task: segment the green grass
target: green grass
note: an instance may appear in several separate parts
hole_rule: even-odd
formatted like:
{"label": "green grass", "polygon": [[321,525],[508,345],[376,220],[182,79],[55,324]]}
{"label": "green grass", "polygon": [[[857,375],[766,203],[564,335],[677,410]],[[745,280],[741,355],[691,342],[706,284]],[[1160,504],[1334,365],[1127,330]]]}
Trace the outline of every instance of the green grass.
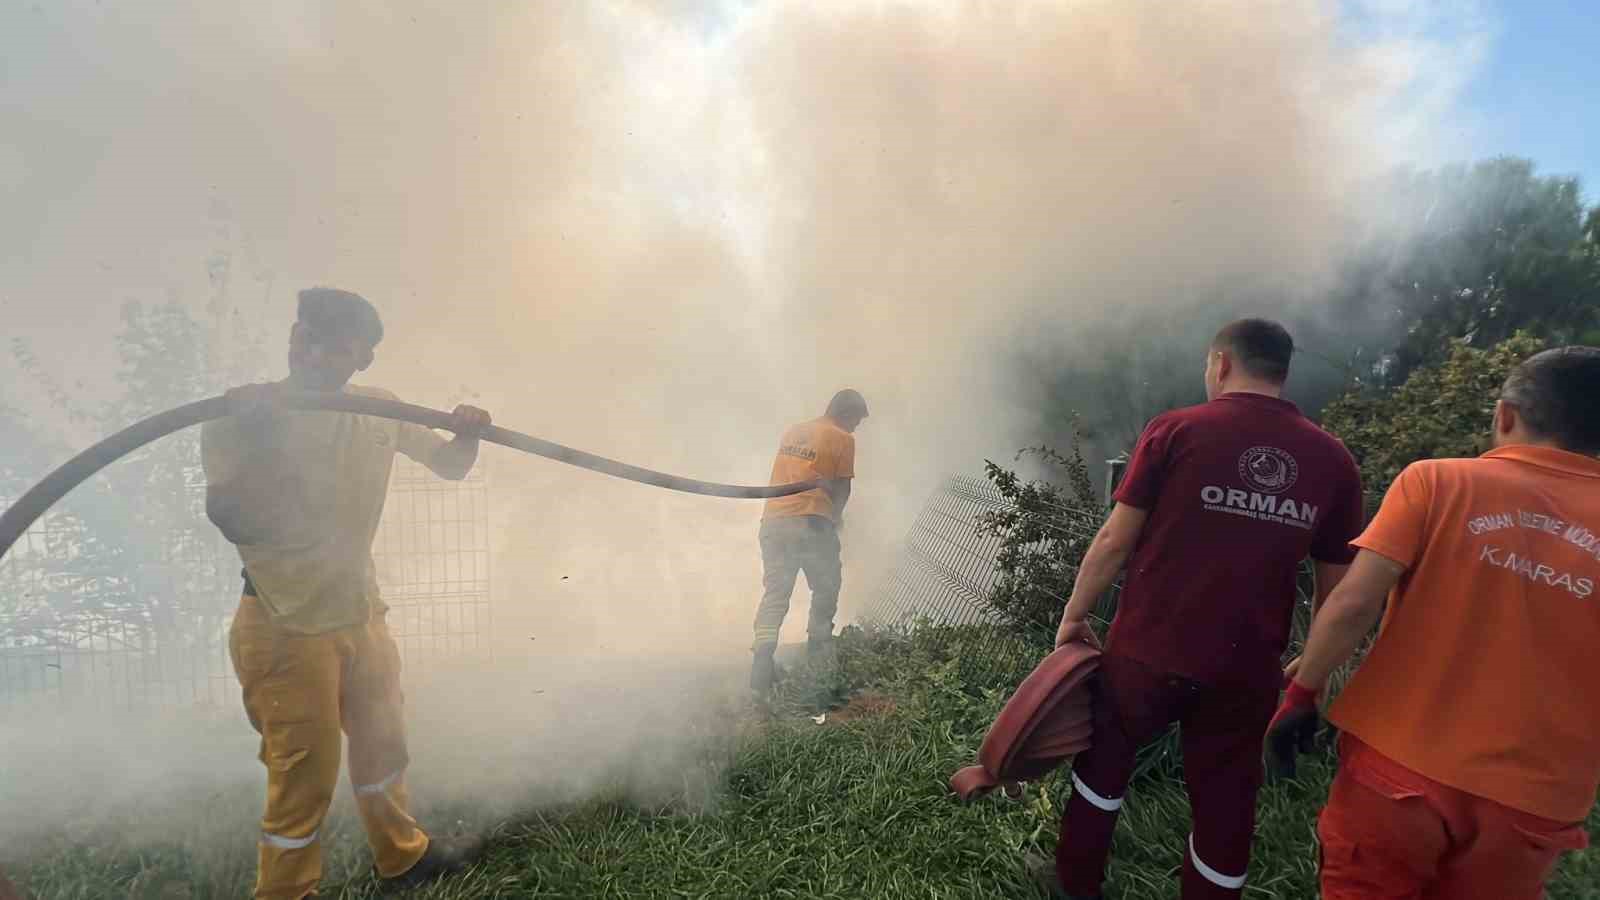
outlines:
{"label": "green grass", "polygon": [[[978,898],[1038,896],[1020,862],[1027,849],[1048,853],[1053,846],[1065,779],[1031,785],[1022,800],[990,799],[963,806],[945,787],[951,771],[970,762],[1004,696],[994,685],[1008,677],[954,665],[962,650],[928,640],[885,642],[856,637],[846,642],[838,668],[824,677],[791,679],[771,720],[750,721],[707,743],[700,767],[709,792],[687,779],[683,791],[648,809],[618,796],[544,810],[495,828],[489,857],[468,875],[413,894],[417,898],[608,897]],[[249,821],[228,822],[239,836],[233,851],[192,852],[206,828],[167,844],[127,844],[105,833],[45,848],[20,870],[22,885],[40,898],[244,896],[250,875]],[[1108,896],[1137,900],[1174,898],[1189,819],[1181,782],[1159,760],[1134,784],[1117,833]],[[1316,897],[1314,819],[1333,769],[1328,758],[1310,760],[1299,781],[1264,788],[1247,897]],[[323,896],[354,898],[372,894],[354,818],[345,810],[331,835],[331,878]],[[1549,892],[1553,900],[1600,898],[1600,849],[1567,856]],[[819,700],[832,700],[871,681],[893,708],[819,726],[804,715]],[[247,821],[252,814],[229,798],[230,816]],[[1589,822],[1600,841],[1599,814]]]}

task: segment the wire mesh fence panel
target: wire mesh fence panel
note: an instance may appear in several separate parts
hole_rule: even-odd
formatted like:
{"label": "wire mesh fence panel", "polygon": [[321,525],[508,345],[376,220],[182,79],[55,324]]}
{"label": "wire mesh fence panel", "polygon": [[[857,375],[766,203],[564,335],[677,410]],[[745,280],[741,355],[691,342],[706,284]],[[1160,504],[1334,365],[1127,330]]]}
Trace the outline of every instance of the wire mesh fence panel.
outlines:
{"label": "wire mesh fence panel", "polygon": [[144,505],[92,481],[86,492],[47,514],[0,561],[0,706],[28,699],[52,698],[96,706],[129,706],[144,703],[212,705],[225,699],[221,684],[209,676],[216,665],[217,640],[232,606],[218,597],[228,569],[218,551],[223,542],[203,522],[204,489],[198,467],[171,466],[161,473],[173,490],[163,505]]}
{"label": "wire mesh fence panel", "polygon": [[996,563],[1005,535],[979,528],[983,515],[1004,511],[1010,504],[989,482],[967,476],[954,476],[931,495],[909,530],[899,558],[876,599],[858,618],[865,627],[911,631],[919,628],[949,626],[960,630],[960,670],[966,675],[980,669],[1004,675],[1036,664],[1040,646],[1047,646],[1048,636],[1012,623],[989,602],[1000,575]]}
{"label": "wire mesh fence panel", "polygon": [[[181,467],[180,501],[171,501],[163,517],[130,517],[124,508],[139,501],[93,482],[40,519],[0,561],[0,715],[39,701],[94,707],[125,708],[151,704],[234,710],[239,690],[229,656],[227,635],[242,584],[238,554],[204,518],[204,480],[198,466]],[[463,652],[486,653],[490,626],[487,479],[480,468],[462,482],[444,482],[405,458],[398,458],[374,552],[392,629],[407,668],[423,669],[442,656]],[[12,501],[0,496],[0,510]]]}
{"label": "wire mesh fence panel", "polygon": [[488,654],[491,635],[487,477],[481,464],[462,482],[442,481],[409,459],[398,458],[391,493],[374,547],[374,558],[389,611],[389,624],[407,667],[419,673],[441,659],[465,653]]}
{"label": "wire mesh fence panel", "polygon": [[994,556],[1000,540],[979,534],[977,526],[980,513],[1004,506],[1004,500],[984,483],[958,476],[932,495],[912,525],[900,558],[878,600],[863,613],[863,621],[882,627],[905,627],[921,621],[956,625],[990,623],[994,617],[984,602],[992,585]]}
{"label": "wire mesh fence panel", "polygon": [[73,586],[61,573],[45,563],[51,558],[51,546],[61,546],[65,537],[62,519],[48,517],[20,537],[6,557],[0,560],[0,588],[7,607],[0,621],[0,698],[18,695],[60,691],[63,687],[63,642],[50,640],[50,633],[56,626],[47,598],[67,595]]}

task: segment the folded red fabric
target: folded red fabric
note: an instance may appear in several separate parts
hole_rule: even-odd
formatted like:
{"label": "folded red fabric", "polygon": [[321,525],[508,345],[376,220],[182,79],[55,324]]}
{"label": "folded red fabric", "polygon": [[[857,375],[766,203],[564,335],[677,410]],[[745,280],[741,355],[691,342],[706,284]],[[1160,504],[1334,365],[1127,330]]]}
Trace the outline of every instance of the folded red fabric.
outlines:
{"label": "folded red fabric", "polygon": [[950,787],[964,800],[970,800],[1003,785],[1011,792],[1017,782],[1035,779],[1049,773],[1089,747],[1092,734],[1091,694],[1088,680],[1098,666],[1100,651],[1082,642],[1072,642],[1052,652],[1023,681],[993,722],[979,751],[978,764],[961,769],[951,778]]}

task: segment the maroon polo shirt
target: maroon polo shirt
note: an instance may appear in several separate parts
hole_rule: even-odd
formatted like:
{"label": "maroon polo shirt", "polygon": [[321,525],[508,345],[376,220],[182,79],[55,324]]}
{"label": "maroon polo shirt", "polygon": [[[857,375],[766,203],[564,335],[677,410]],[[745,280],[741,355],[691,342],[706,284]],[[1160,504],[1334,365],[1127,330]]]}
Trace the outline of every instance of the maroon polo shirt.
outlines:
{"label": "maroon polo shirt", "polygon": [[1229,393],[1207,403],[1162,414],[1145,428],[1114,500],[1147,511],[1149,516],[1128,565],[1124,586],[1108,641],[1108,652],[1132,657],[1163,670],[1211,685],[1276,680],[1292,623],[1297,565],[1308,556],[1327,563],[1348,564],[1356,553],[1350,545],[1364,525],[1359,469],[1344,446],[1284,400],[1249,393]]}

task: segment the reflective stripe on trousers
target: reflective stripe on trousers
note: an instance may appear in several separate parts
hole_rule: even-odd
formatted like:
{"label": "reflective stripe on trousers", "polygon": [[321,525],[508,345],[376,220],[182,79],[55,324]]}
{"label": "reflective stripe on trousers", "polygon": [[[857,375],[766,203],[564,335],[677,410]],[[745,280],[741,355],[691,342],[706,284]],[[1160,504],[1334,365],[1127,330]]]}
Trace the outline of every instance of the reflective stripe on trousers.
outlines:
{"label": "reflective stripe on trousers", "polygon": [[310,836],[303,838],[292,838],[263,831],[261,835],[261,841],[266,844],[277,849],[286,850],[296,850],[306,848],[318,839],[318,831],[313,831]]}
{"label": "reflective stripe on trousers", "polygon": [[359,796],[366,796],[382,794],[397,783],[403,776],[403,771],[397,770],[376,783],[355,785],[353,789],[355,794]]}
{"label": "reflective stripe on trousers", "polygon": [[1075,794],[1080,794],[1093,806],[1103,812],[1114,813],[1120,810],[1123,804],[1123,798],[1119,796],[1114,798],[1106,798],[1101,796],[1083,782],[1075,770],[1072,774],[1072,782]]}
{"label": "reflective stripe on trousers", "polygon": [[1188,842],[1188,862],[1200,876],[1213,885],[1229,890],[1241,890],[1246,881],[1246,875],[1242,874],[1229,876],[1212,868],[1203,861],[1196,850],[1194,836],[1191,831]]}

